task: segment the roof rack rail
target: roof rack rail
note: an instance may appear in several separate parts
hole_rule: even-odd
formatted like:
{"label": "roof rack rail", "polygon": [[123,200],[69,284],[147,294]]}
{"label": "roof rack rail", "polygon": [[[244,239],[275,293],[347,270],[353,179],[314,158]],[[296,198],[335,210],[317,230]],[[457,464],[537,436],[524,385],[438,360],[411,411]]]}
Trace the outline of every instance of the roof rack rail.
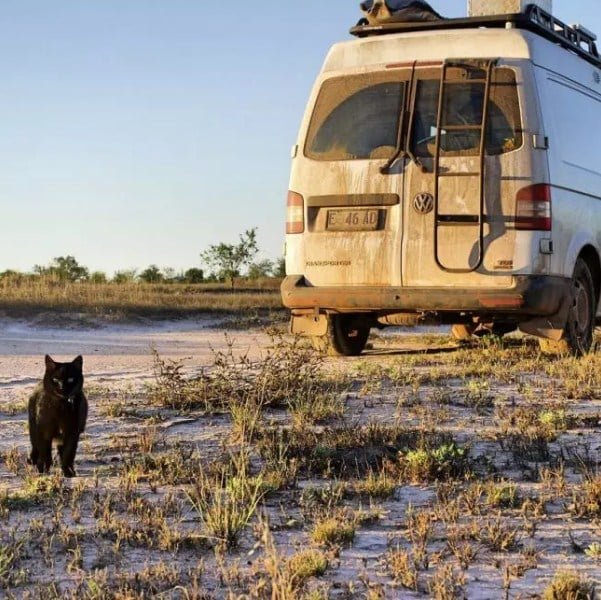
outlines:
{"label": "roof rack rail", "polygon": [[526,12],[501,15],[448,19],[438,21],[400,22],[390,21],[377,25],[358,25],[350,29],[350,33],[355,36],[360,37],[429,30],[440,30],[478,28],[482,27],[495,28],[502,28],[513,27],[530,31],[560,45],[564,48],[570,50],[597,67],[601,68],[601,59],[596,42],[597,36],[580,25],[569,25],[553,16],[536,5],[532,4],[527,7]]}

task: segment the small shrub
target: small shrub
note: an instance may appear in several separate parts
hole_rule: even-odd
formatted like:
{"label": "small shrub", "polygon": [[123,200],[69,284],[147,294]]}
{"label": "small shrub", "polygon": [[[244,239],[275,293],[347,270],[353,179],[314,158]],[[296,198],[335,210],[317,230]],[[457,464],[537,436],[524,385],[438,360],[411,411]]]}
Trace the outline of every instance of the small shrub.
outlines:
{"label": "small shrub", "polygon": [[448,564],[443,564],[438,569],[431,580],[430,587],[431,596],[436,600],[454,600],[462,596],[461,589],[465,582],[465,577],[462,573],[458,573]]}
{"label": "small shrub", "polygon": [[359,494],[366,495],[375,498],[387,498],[393,495],[396,488],[396,483],[386,471],[386,470],[375,472],[372,469],[368,474],[366,478],[355,482],[353,486],[355,492]]}
{"label": "small shrub", "polygon": [[386,562],[388,571],[395,581],[405,588],[416,591],[418,590],[418,572],[414,560],[410,554],[404,550],[397,549],[388,551],[386,558]]}
{"label": "small shrub", "polygon": [[207,538],[213,541],[219,550],[230,549],[236,546],[240,535],[252,519],[265,492],[261,477],[251,477],[248,472],[247,457],[242,454],[233,458],[231,465],[225,465],[214,475],[201,471],[189,497],[191,504],[196,511],[205,529]]}
{"label": "small shrub", "polygon": [[500,515],[495,519],[487,520],[480,524],[476,533],[478,541],[485,545],[493,552],[506,552],[514,548],[518,542],[520,537],[519,529],[511,527],[505,523]]}
{"label": "small shrub", "polygon": [[331,546],[344,545],[349,545],[353,542],[355,535],[355,523],[347,518],[343,517],[330,517],[315,523],[311,535],[311,539],[318,544]]}
{"label": "small shrub", "polygon": [[453,442],[439,445],[435,448],[424,448],[407,451],[401,458],[401,469],[409,480],[416,482],[434,480],[442,480],[464,476],[469,471],[469,449],[459,447]]}
{"label": "small shrub", "polygon": [[325,555],[315,549],[308,549],[297,553],[287,558],[283,557],[276,546],[267,520],[261,516],[258,529],[262,546],[264,547],[263,569],[253,598],[271,598],[271,600],[293,600],[311,598],[327,600],[327,595],[324,596],[314,589],[315,593],[303,594],[306,582],[310,577],[323,575],[328,566],[328,561]]}
{"label": "small shrub", "polygon": [[194,378],[184,375],[184,362],[163,360],[154,350],[155,386],[153,390],[155,401],[169,408],[184,411],[198,409],[210,412],[221,412],[229,410],[231,406],[274,407],[292,407],[297,414],[305,413],[305,417],[319,419],[341,411],[341,406],[334,396],[339,384],[329,381],[322,373],[323,357],[303,346],[296,338],[291,342],[274,334],[271,344],[259,361],[251,360],[247,354],[235,352],[233,341],[226,336],[227,347],[225,351],[213,351],[213,365]]}
{"label": "small shrub", "polygon": [[17,448],[12,448],[3,452],[2,458],[5,464],[7,469],[13,474],[17,474],[24,469],[26,463],[25,458]]}
{"label": "small shrub", "polygon": [[17,568],[22,553],[24,541],[18,541],[12,540],[12,542],[0,545],[0,589],[21,583],[26,580],[25,573]]}
{"label": "small shrub", "polygon": [[569,425],[569,419],[565,410],[561,409],[556,410],[548,410],[542,411],[539,415],[539,420],[542,425],[553,431],[564,431],[568,429]]}
{"label": "small shrub", "polygon": [[58,471],[53,472],[50,476],[40,477],[36,474],[29,473],[25,476],[25,480],[23,488],[7,495],[3,496],[0,504],[11,510],[25,510],[31,507],[44,504],[62,497],[67,493],[62,474]]}
{"label": "small shrub", "polygon": [[288,558],[285,565],[294,585],[303,582],[311,577],[323,575],[328,567],[328,561],[325,555],[320,551],[312,549],[308,549],[297,553]]}
{"label": "small shrub", "polygon": [[303,515],[308,519],[314,519],[331,515],[334,510],[342,504],[344,497],[346,488],[344,483],[338,482],[331,482],[326,487],[317,487],[309,486],[304,488],[300,497],[300,505]]}
{"label": "small shrub", "polygon": [[593,596],[593,587],[591,583],[576,573],[562,572],[558,572],[554,577],[551,583],[544,591],[543,596],[543,600],[592,600]]}
{"label": "small shrub", "polygon": [[262,418],[262,406],[256,403],[252,397],[247,397],[238,402],[232,402],[230,405],[230,413],[232,421],[232,433],[234,440],[242,442],[251,442],[261,424]]}
{"label": "small shrub", "polygon": [[434,521],[435,517],[434,513],[427,510],[414,510],[413,506],[408,506],[406,516],[407,520],[405,526],[407,530],[407,535],[412,543],[413,547],[413,559],[415,564],[427,569],[429,565],[428,546],[434,531]]}
{"label": "small shrub", "polygon": [[344,404],[341,398],[328,391],[324,392],[317,390],[311,390],[309,394],[303,395],[297,394],[290,399],[290,410],[293,426],[300,429],[317,424],[322,424],[335,419],[341,418],[344,413]]}
{"label": "small shrub", "polygon": [[585,517],[593,518],[601,516],[601,475],[588,476],[581,485],[574,487],[572,495],[572,504],[568,507],[571,512],[580,518]]}
{"label": "small shrub", "polygon": [[485,487],[486,504],[498,508],[516,508],[520,506],[521,502],[516,484],[510,483],[496,483],[490,482]]}
{"label": "small shrub", "polygon": [[585,550],[585,554],[591,558],[597,560],[601,560],[601,544],[594,542],[588,546]]}

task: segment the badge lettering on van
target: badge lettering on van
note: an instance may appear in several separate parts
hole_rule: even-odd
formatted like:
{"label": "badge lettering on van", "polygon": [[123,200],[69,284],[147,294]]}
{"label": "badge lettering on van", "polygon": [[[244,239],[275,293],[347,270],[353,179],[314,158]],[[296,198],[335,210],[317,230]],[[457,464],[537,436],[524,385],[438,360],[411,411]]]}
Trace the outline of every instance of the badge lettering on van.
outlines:
{"label": "badge lettering on van", "polygon": [[512,270],[514,266],[514,261],[512,260],[499,260],[495,263],[494,268],[496,270]]}
{"label": "badge lettering on van", "polygon": [[351,266],[351,260],[332,261],[334,260],[325,260],[323,261],[307,261],[306,264],[307,267],[340,267],[345,266],[343,267]]}

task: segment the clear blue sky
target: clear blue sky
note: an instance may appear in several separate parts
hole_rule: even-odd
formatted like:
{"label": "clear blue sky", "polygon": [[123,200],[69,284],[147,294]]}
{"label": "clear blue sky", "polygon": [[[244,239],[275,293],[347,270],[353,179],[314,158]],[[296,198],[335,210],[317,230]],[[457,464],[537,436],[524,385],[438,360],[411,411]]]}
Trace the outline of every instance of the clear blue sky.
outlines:
{"label": "clear blue sky", "polygon": [[[330,43],[348,37],[348,29],[359,17],[358,0],[266,0],[255,2],[235,0],[2,0],[0,4],[0,204],[1,208],[0,269],[30,270],[34,264],[46,264],[55,256],[71,254],[91,269],[143,268],[153,263],[178,269],[199,266],[199,253],[212,243],[237,241],[239,232],[257,226],[263,257],[276,258],[281,254],[290,151],[309,91]],[[598,0],[554,0],[555,15],[570,22],[579,22],[601,34],[601,15]],[[449,0],[432,3],[446,16],[465,16],[466,0]]]}

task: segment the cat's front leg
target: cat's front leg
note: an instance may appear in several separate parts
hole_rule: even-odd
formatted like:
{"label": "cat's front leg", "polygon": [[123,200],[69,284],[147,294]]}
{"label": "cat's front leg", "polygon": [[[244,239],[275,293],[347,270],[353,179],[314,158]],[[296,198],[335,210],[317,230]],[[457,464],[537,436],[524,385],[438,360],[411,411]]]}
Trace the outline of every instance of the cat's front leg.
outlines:
{"label": "cat's front leg", "polygon": [[37,449],[37,456],[36,465],[38,469],[39,473],[44,474],[43,473],[51,471],[50,470],[52,462],[51,450],[52,440],[40,439],[42,440],[38,440]]}
{"label": "cat's front leg", "polygon": [[77,409],[77,415],[79,435],[85,431],[88,412],[88,404],[87,399],[85,395],[82,390],[78,396],[76,403]]}
{"label": "cat's front leg", "polygon": [[65,435],[62,450],[61,457],[61,466],[65,477],[74,477],[76,474],[74,467],[74,463],[77,447],[79,436],[78,434]]}
{"label": "cat's front leg", "polygon": [[39,453],[38,449],[34,446],[31,451],[30,456],[27,462],[31,465],[37,466],[38,461]]}

